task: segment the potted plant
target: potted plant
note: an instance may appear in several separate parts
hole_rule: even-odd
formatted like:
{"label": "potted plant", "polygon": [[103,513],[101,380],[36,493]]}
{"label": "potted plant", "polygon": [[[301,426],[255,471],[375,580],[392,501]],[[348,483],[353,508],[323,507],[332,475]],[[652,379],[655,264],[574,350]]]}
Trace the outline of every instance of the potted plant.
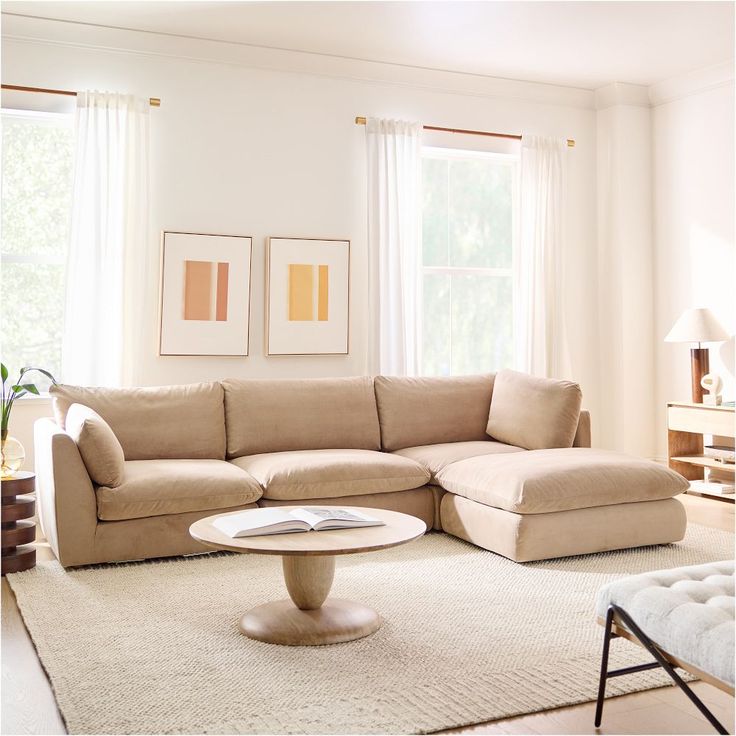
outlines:
{"label": "potted plant", "polygon": [[35,384],[27,382],[23,377],[28,373],[34,371],[41,373],[50,379],[52,383],[57,383],[52,374],[43,369],[28,366],[21,369],[17,380],[7,386],[9,373],[7,367],[0,362],[0,373],[2,380],[0,435],[1,473],[2,479],[11,478],[20,468],[25,458],[25,452],[21,443],[15,438],[8,435],[8,426],[13,405],[16,399],[28,394],[39,395],[39,391]]}

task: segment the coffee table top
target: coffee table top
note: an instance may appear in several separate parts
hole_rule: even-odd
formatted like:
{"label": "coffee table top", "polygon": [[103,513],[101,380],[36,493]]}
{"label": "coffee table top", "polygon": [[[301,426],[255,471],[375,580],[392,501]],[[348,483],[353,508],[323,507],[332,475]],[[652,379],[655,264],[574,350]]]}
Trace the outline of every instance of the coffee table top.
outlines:
{"label": "coffee table top", "polygon": [[[239,538],[231,538],[212,525],[213,520],[229,514],[219,514],[204,518],[191,525],[189,530],[192,537],[211,548],[238,552],[277,555],[339,555],[373,551],[405,543],[421,536],[426,530],[426,524],[418,518],[398,512],[373,508],[313,505],[318,508],[352,508],[385,522],[385,526],[365,527],[313,532],[302,532]],[[307,504],[277,507],[284,510],[311,507]],[[229,513],[248,513],[247,510]]]}

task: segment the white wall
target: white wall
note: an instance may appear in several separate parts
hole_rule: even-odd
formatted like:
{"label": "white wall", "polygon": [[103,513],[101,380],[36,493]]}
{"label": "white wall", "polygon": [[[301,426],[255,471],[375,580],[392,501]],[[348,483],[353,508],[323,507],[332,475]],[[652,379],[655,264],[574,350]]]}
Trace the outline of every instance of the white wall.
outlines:
{"label": "white wall", "polygon": [[[592,93],[573,89],[353,62],[335,68],[335,60],[220,44],[6,17],[2,54],[3,82],[52,88],[114,90],[162,98],[161,109],[152,109],[152,179],[149,274],[146,287],[147,320],[141,327],[138,382],[150,385],[232,377],[338,376],[365,373],[367,361],[367,299],[365,129],[353,123],[355,115],[403,118],[454,127],[563,136],[576,139],[576,147],[570,150],[568,213],[568,315],[574,379],[580,382],[597,431],[599,365],[595,349],[597,322],[595,227],[595,116]],[[161,357],[156,355],[159,233],[164,229],[249,235],[254,237],[249,358]],[[347,357],[264,357],[264,276],[265,238],[270,235],[351,239],[352,247],[351,353]],[[443,145],[473,145],[486,139],[448,136]],[[289,69],[309,69],[309,74]]]}
{"label": "white wall", "polygon": [[53,417],[51,398],[46,397],[29,399],[20,399],[14,403],[9,426],[9,434],[17,438],[23,446],[25,451],[25,459],[22,469],[32,470],[34,466],[33,427],[36,420],[45,417]]}
{"label": "white wall", "polygon": [[648,457],[654,454],[654,397],[653,299],[652,292],[653,268],[652,226],[651,125],[648,91],[646,87],[616,83],[596,91],[598,111],[598,186],[599,350],[601,370],[601,384],[607,388],[601,395],[601,446]]}
{"label": "white wall", "polygon": [[[732,335],[736,329],[736,253],[734,242],[734,101],[733,71],[731,65],[720,71],[720,80],[711,74],[700,85],[692,78],[669,83],[653,110],[653,135],[655,278],[655,332],[657,457],[666,457],[666,401],[690,399],[690,376],[689,345],[664,343],[663,339],[681,312],[688,308],[702,306],[710,308]],[[710,346],[710,369],[725,380],[724,398],[734,399],[734,338],[728,344]]]}

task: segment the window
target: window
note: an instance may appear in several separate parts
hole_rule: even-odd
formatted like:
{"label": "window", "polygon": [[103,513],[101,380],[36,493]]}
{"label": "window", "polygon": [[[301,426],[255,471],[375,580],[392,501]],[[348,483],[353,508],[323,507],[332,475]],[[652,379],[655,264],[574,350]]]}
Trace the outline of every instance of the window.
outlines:
{"label": "window", "polygon": [[60,378],[64,304],[64,281],[71,207],[74,139],[71,115],[2,110],[2,175],[0,212],[2,231],[0,296],[2,307],[0,330],[2,341],[2,358],[13,376],[25,365],[41,366]]}
{"label": "window", "polygon": [[439,376],[493,372],[513,364],[513,311],[512,290],[516,230],[518,156],[431,148],[423,150],[422,175],[423,200],[422,225],[422,374]]}

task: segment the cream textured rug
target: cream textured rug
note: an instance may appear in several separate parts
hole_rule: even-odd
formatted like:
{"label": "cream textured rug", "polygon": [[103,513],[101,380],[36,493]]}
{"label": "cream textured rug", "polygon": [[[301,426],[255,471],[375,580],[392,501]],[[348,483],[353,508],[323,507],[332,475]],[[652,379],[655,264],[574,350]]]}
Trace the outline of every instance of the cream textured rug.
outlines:
{"label": "cream textured rug", "polygon": [[[595,697],[602,633],[594,618],[594,599],[599,586],[621,575],[730,558],[733,554],[733,535],[691,524],[686,540],[678,544],[520,565],[444,534],[434,533],[412,543],[386,551],[338,558],[333,594],[373,605],[386,619],[378,633],[354,642],[324,647],[283,647],[251,641],[238,632],[238,619],[249,607],[285,596],[279,558],[226,554],[64,571],[58,563],[42,563],[33,570],[8,576],[71,733],[296,733],[421,733],[591,700]],[[649,672],[610,681],[611,695],[666,684],[665,674]],[[612,667],[646,661],[646,653],[624,640],[613,643]]]}

